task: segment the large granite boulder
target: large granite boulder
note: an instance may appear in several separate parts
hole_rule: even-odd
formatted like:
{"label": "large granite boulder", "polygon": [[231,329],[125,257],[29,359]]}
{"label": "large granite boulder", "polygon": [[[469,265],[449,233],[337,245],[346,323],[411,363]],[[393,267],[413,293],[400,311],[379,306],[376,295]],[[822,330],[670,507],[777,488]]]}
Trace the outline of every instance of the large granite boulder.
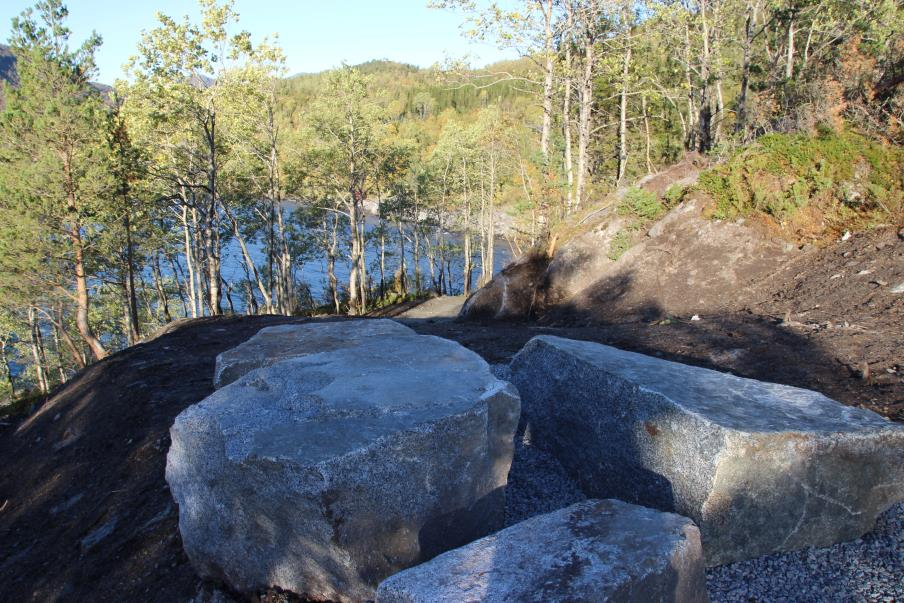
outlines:
{"label": "large granite boulder", "polygon": [[679,364],[592,343],[541,335],[531,340],[512,362],[512,380],[522,395],[523,414],[533,442],[553,453],[589,496],[617,498],[688,516],[699,525],[708,565],[716,565],[772,552],[827,545],[859,537],[872,528],[878,515],[904,496],[904,428],[864,409],[844,406],[814,391],[740,378],[711,370]]}
{"label": "large granite boulder", "polygon": [[288,324],[264,328],[244,343],[217,356],[214,377],[214,388],[221,388],[254,369],[264,367],[286,359],[317,353],[321,350],[332,350],[357,346],[370,338],[400,335],[416,335],[412,329],[392,320],[376,319],[364,321],[354,321],[354,326],[349,327],[346,321]]}
{"label": "large granite boulder", "polygon": [[573,603],[669,601],[692,603],[708,601],[699,531],[690,519],[614,500],[590,500],[544,515],[537,516],[393,576],[379,586],[376,603]]}
{"label": "large granite boulder", "polygon": [[316,600],[355,602],[371,599],[377,584],[387,576],[503,527],[504,494],[520,407],[517,393],[509,383],[495,379],[483,359],[452,341],[409,333],[361,338],[350,348],[356,330],[370,327],[364,320],[324,325],[336,339],[316,338],[320,350],[252,371],[179,414],[171,430],[172,445],[167,458],[166,478],[179,507],[179,525],[185,550],[201,576],[221,580],[243,593],[274,586]]}

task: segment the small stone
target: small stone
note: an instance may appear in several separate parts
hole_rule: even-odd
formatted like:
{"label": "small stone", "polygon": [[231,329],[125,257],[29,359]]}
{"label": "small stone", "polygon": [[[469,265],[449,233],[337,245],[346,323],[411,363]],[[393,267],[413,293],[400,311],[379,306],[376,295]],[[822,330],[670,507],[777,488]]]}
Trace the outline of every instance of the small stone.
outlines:
{"label": "small stone", "polygon": [[118,522],[117,518],[113,517],[105,523],[88,533],[81,541],[81,545],[82,553],[84,554],[88,552],[96,546],[103,540],[109,536],[115,529]]}

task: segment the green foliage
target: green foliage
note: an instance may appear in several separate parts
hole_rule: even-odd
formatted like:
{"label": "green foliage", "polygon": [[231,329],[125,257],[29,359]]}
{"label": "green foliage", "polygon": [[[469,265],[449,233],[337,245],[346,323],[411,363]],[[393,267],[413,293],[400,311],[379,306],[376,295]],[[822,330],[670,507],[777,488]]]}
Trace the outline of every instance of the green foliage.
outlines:
{"label": "green foliage", "polygon": [[654,193],[635,187],[629,188],[624,197],[618,206],[618,210],[621,215],[629,215],[637,218],[644,222],[652,221],[659,217],[666,209]]}
{"label": "green foliage", "polygon": [[617,261],[631,246],[631,236],[629,232],[623,230],[616,233],[610,244],[608,254],[608,258],[613,261]]}
{"label": "green foliage", "polygon": [[818,137],[801,134],[770,134],[738,152],[723,164],[701,173],[697,187],[711,195],[715,202],[714,218],[732,219],[757,211],[766,213],[781,221],[789,219],[800,209],[817,200],[846,205],[852,209],[868,212],[893,213],[901,208],[904,155],[899,148],[882,145],[853,132],[824,131]]}
{"label": "green foliage", "polygon": [[688,187],[677,184],[673,184],[668,187],[663,196],[664,204],[666,208],[672,208],[679,204],[684,198],[688,191]]}

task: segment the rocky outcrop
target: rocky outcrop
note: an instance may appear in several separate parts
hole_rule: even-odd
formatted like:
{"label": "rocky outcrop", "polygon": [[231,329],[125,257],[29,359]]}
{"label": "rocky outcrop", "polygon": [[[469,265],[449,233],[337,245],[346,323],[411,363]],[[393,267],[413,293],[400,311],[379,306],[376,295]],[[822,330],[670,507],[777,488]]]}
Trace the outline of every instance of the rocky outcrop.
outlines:
{"label": "rocky outcrop", "polygon": [[[514,387],[495,378],[482,358],[453,342],[370,321],[344,321],[291,330],[269,329],[255,337],[258,350],[267,349],[270,336],[298,352],[311,352],[251,371],[180,414],[172,427],[166,477],[179,508],[179,526],[186,552],[201,576],[221,580],[240,592],[275,586],[315,600],[354,602],[371,599],[379,582],[390,575],[500,528],[504,518],[504,493],[520,405]],[[363,336],[383,329],[381,336]]]}
{"label": "rocky outcrop", "polygon": [[376,320],[357,321],[351,327],[342,322],[317,322],[302,324],[290,324],[264,328],[246,342],[217,356],[214,377],[214,387],[219,388],[232,382],[252,370],[270,365],[291,358],[309,355],[320,351],[355,347],[368,340],[388,336],[411,336],[416,334],[411,329],[393,320],[380,319]]}
{"label": "rocky outcrop", "polygon": [[664,513],[614,500],[591,500],[548,514],[532,518],[458,549],[444,554],[427,563],[395,575],[382,583],[377,594],[377,603],[530,603],[670,601],[685,603],[708,601],[699,532],[689,519],[670,513]]}
{"label": "rocky outcrop", "polygon": [[690,516],[700,527],[707,564],[716,565],[772,552],[826,545],[859,537],[873,527],[877,515],[904,497],[904,426],[894,424],[867,410],[843,406],[813,391],[756,381],[627,352],[599,344],[542,336],[532,339],[512,362],[512,379],[522,396],[524,418],[533,443],[553,453],[590,497],[612,497]]}
{"label": "rocky outcrop", "polygon": [[[797,254],[797,247],[772,238],[742,222],[715,221],[705,215],[705,199],[692,195],[648,228],[646,236],[633,233],[631,225],[611,205],[597,213],[580,234],[573,235],[545,262],[520,260],[510,265],[485,286],[471,295],[460,316],[470,319],[497,318],[520,319],[538,317],[548,322],[578,318],[586,322],[622,322],[651,319],[667,315],[682,316],[713,314],[742,309],[743,291],[761,283]],[[613,246],[617,238],[630,235],[634,244],[622,254],[613,254]]]}
{"label": "rocky outcrop", "polygon": [[469,296],[462,307],[458,316],[474,320],[490,320],[522,319],[531,317],[538,302],[537,295],[543,282],[548,259],[539,255],[526,255],[509,264],[486,285]]}

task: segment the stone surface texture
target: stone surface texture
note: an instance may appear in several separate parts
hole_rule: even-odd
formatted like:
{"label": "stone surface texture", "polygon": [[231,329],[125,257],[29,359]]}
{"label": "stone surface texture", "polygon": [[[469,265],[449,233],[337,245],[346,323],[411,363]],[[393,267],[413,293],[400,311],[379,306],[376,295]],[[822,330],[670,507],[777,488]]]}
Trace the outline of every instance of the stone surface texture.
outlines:
{"label": "stone surface texture", "polygon": [[[223,581],[242,593],[273,586],[316,600],[355,602],[371,599],[381,579],[501,528],[504,518],[504,493],[521,405],[512,384],[496,379],[482,358],[451,341],[396,329],[397,333],[366,337],[360,333],[395,328],[377,321],[344,321],[293,331],[295,351],[318,350],[249,372],[179,415],[173,425],[165,475],[179,507],[179,524],[185,550],[202,577]],[[287,339],[285,330],[266,329],[278,339]]]}
{"label": "stone surface texture", "polygon": [[869,411],[845,406],[809,390],[745,379],[714,371],[670,362],[593,343],[543,336],[532,339],[512,362],[512,380],[521,393],[525,428],[534,444],[552,453],[589,497],[614,497],[691,517],[700,528],[708,565],[718,565],[774,552],[829,545],[859,537],[873,527],[877,516],[904,497],[904,426],[894,424]]}
{"label": "stone surface texture", "polygon": [[283,325],[264,328],[246,342],[217,356],[214,377],[214,388],[220,388],[234,381],[251,370],[267,366],[291,358],[308,355],[323,350],[335,350],[354,347],[374,337],[414,335],[414,331],[393,320],[378,319],[354,322],[356,326],[350,328],[342,321]]}
{"label": "stone surface texture", "polygon": [[690,519],[614,500],[590,500],[544,515],[537,516],[436,558],[427,563],[392,576],[380,585],[376,603],[577,603],[655,601],[696,602],[708,601],[699,531]]}

